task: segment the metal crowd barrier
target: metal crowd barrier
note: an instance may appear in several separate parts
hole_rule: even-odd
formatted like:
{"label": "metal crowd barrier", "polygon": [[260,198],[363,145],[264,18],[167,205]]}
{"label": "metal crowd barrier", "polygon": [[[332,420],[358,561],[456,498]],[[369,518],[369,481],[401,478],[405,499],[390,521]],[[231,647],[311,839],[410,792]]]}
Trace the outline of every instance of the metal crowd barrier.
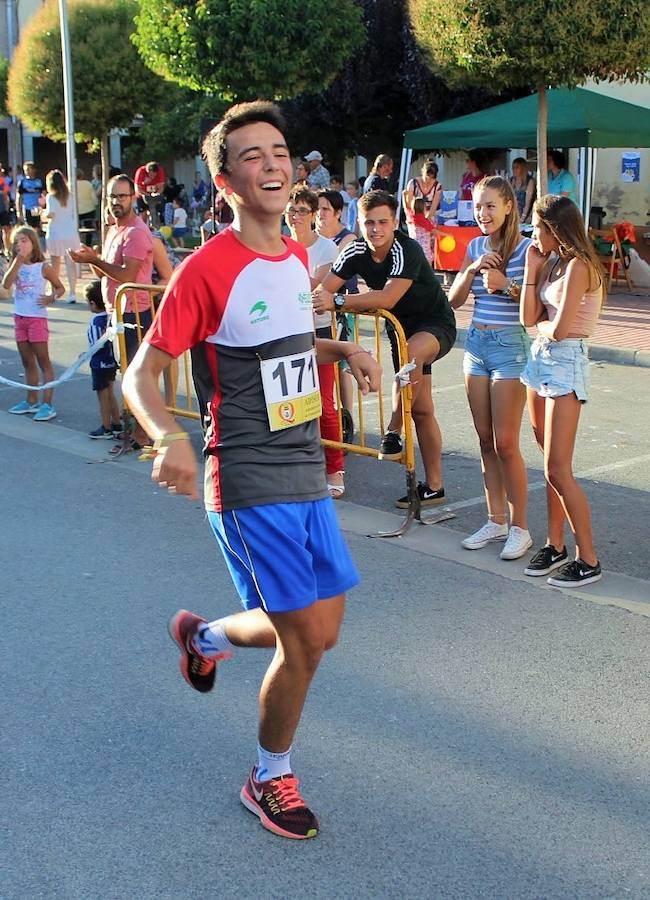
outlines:
{"label": "metal crowd barrier", "polygon": [[[410,383],[400,385],[404,440],[400,458],[392,461],[404,465],[408,506],[403,524],[395,531],[372,533],[368,537],[397,537],[406,533],[414,521],[424,525],[436,524],[455,516],[448,508],[423,518],[417,487],[415,460],[414,432],[411,409],[412,387]],[[187,350],[179,359],[174,361],[163,376],[166,407],[175,416],[199,420],[201,416],[194,398],[190,354]],[[386,309],[367,312],[345,312],[353,321],[352,341],[363,345],[360,329],[360,319],[372,319],[374,327],[371,350],[384,370],[392,371],[392,358],[387,370],[383,358],[390,350],[387,341],[382,340],[381,328],[382,322],[391,322],[397,342],[399,367],[409,363],[407,343],[403,330],[398,320]],[[323,446],[337,448],[347,452],[378,459],[380,450],[367,444],[365,426],[368,403],[378,402],[379,435],[385,434],[384,396],[381,387],[376,394],[363,395],[358,387],[356,391],[356,408],[358,423],[355,431],[359,436],[358,443],[322,440]],[[149,293],[151,314],[155,314],[158,298],[162,296],[164,288],[160,286],[131,283],[120,285],[116,293],[115,301],[121,374],[125,373],[128,364],[124,328],[123,308],[129,291],[136,290]],[[342,409],[339,365],[335,372],[339,424],[342,430]],[[130,414],[124,400],[124,450],[129,450],[128,422]],[[146,329],[142,327],[139,310],[134,309],[138,345],[142,340]],[[184,404],[179,403],[178,382],[182,372]],[[332,334],[336,337],[336,323],[333,315]]]}
{"label": "metal crowd barrier", "polygon": [[[410,383],[400,384],[400,391],[404,437],[402,455],[397,459],[389,460],[405,466],[406,490],[408,505],[404,521],[397,530],[369,534],[368,537],[399,537],[406,533],[415,520],[423,525],[435,524],[456,517],[451,510],[445,509],[424,518],[417,488],[415,457],[414,432],[411,408],[412,400],[412,387]],[[353,319],[352,341],[361,345],[360,319],[372,319],[374,324],[374,333],[372,337],[372,352],[384,371],[392,371],[393,364],[388,343],[382,340],[381,329],[382,322],[389,322],[394,329],[398,350],[398,360],[400,369],[409,363],[407,341],[400,323],[389,311],[381,309],[367,312],[345,311],[345,315]],[[381,386],[376,394],[363,395],[360,389],[356,389],[356,408],[358,416],[359,443],[340,442],[323,439],[322,444],[327,447],[337,448],[346,452],[379,459],[379,450],[366,443],[365,414],[364,406],[377,400],[378,406],[379,435],[385,434],[384,398]],[[336,384],[339,424],[342,430],[342,408],[339,366],[336,370]],[[388,368],[384,365],[383,350],[388,351],[389,363]],[[336,324],[333,319],[332,334],[336,337]]]}

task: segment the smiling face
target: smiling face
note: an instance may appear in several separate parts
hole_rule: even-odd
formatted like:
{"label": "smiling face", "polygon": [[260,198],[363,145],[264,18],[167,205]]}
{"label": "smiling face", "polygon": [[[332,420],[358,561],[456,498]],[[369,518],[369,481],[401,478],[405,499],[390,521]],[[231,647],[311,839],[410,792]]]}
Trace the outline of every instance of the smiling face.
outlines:
{"label": "smiling face", "polygon": [[499,191],[493,188],[481,188],[473,192],[474,214],[479,227],[484,234],[489,235],[494,234],[500,230],[508,216],[512,211],[512,201],[503,199]]}
{"label": "smiling face", "polygon": [[227,137],[227,170],[215,177],[216,186],[223,191],[229,202],[239,210],[254,211],[261,215],[280,216],[286,208],[292,182],[292,165],[285,139],[279,130],[266,122],[256,122],[232,131]]}
{"label": "smiling face", "polygon": [[289,201],[285,209],[285,220],[291,232],[292,237],[301,243],[304,236],[311,233],[315,221],[316,215],[303,199],[293,201]]}
{"label": "smiling face", "polygon": [[559,252],[559,243],[551,231],[535,211],[532,217],[533,234],[532,232],[532,241],[535,247],[542,253],[546,255],[552,252]]}
{"label": "smiling face", "polygon": [[396,218],[389,206],[383,205],[366,210],[359,209],[359,222],[362,234],[364,238],[372,250],[378,253],[387,252],[394,240],[394,232],[397,226]]}

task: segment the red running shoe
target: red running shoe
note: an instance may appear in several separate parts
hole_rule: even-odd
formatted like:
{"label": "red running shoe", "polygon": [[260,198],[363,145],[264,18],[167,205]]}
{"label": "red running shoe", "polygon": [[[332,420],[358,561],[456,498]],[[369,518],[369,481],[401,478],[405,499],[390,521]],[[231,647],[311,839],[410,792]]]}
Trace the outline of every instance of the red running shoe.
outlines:
{"label": "red running shoe", "polygon": [[292,773],[263,782],[256,782],[254,766],[240,793],[241,802],[252,812],[258,816],[263,826],[274,833],[287,838],[296,839],[306,839],[315,837],[320,829],[316,818],[306,805],[298,789],[299,781]]}
{"label": "red running shoe", "polygon": [[191,687],[200,692],[209,692],[213,688],[216,676],[216,668],[219,661],[230,658],[233,654],[228,651],[212,657],[206,657],[196,651],[193,645],[193,639],[200,626],[208,622],[203,618],[181,608],[170,620],[168,626],[169,634],[178,646],[181,652],[181,657],[179,663],[181,674]]}

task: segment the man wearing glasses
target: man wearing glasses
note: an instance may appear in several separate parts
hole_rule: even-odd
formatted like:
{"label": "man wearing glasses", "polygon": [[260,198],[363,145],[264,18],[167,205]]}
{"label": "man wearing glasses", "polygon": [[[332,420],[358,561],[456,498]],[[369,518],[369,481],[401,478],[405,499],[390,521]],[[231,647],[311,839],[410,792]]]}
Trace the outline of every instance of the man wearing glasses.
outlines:
{"label": "man wearing glasses", "polygon": [[[135,282],[141,284],[151,284],[153,259],[153,239],[149,229],[135,212],[135,193],[133,181],[126,175],[121,174],[108,181],[107,198],[110,210],[115,222],[107,231],[101,257],[93,248],[83,245],[77,249],[68,251],[70,256],[75,262],[89,265],[102,282],[102,293],[108,314],[113,311],[116,292],[120,284]],[[130,363],[138,348],[140,341],[152,323],[149,294],[145,291],[129,291],[123,317],[124,323],[139,324],[140,331],[134,328],[125,328],[125,337],[127,360]],[[139,427],[133,437],[140,444],[144,443],[146,437]],[[136,319],[136,309],[139,314],[139,323]]]}

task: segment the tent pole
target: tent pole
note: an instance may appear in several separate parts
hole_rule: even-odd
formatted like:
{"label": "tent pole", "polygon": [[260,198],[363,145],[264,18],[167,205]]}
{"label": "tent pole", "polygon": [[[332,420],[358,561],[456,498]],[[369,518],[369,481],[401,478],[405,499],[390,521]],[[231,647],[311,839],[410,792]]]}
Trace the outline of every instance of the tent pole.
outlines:
{"label": "tent pole", "polygon": [[398,205],[398,222],[400,218],[402,202],[402,193],[406,186],[409,171],[412,159],[412,149],[403,147],[401,156],[399,180],[397,197]]}

